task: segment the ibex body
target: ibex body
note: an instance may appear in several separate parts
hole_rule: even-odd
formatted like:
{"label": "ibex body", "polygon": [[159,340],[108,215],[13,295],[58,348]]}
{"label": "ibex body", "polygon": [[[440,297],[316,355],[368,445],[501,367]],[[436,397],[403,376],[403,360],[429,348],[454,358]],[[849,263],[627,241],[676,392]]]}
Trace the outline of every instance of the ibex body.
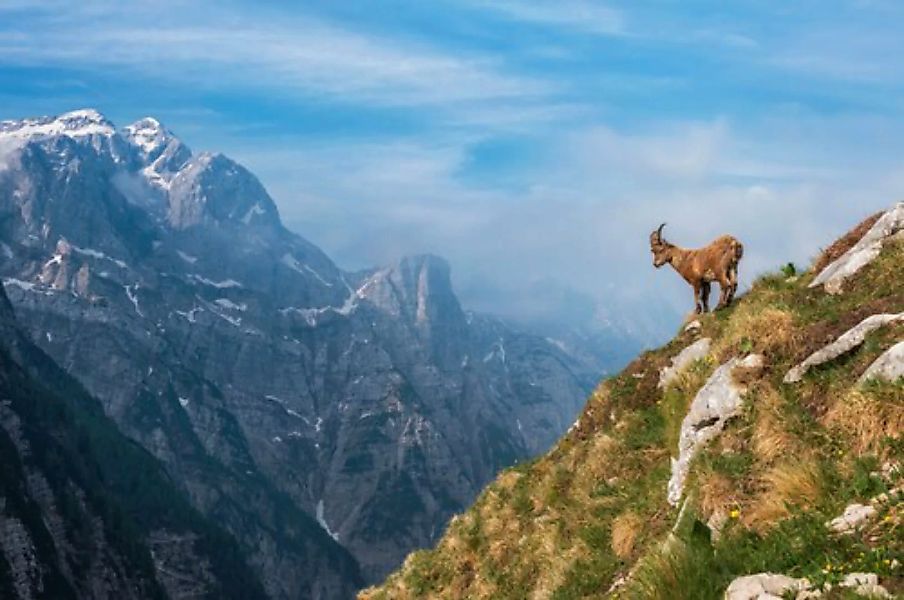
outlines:
{"label": "ibex body", "polygon": [[668,262],[693,288],[696,312],[700,313],[709,311],[708,301],[712,282],[717,282],[720,287],[720,299],[716,309],[723,308],[731,303],[736,292],[738,279],[738,265],[743,255],[743,246],[739,240],[729,235],[721,236],[703,248],[695,249],[686,249],[667,242],[662,236],[663,224],[650,234],[650,242],[654,265],[657,269]]}

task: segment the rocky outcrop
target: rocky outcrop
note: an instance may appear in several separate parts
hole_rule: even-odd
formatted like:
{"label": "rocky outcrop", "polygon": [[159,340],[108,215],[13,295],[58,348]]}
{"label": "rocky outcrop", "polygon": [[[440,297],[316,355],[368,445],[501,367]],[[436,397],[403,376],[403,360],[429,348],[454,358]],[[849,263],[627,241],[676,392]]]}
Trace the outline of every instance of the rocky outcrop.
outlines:
{"label": "rocky outcrop", "polygon": [[874,260],[879,254],[885,241],[904,229],[904,202],[898,202],[895,206],[888,210],[851,249],[823,269],[810,284],[810,288],[822,285],[829,294],[836,294],[841,292],[844,281],[855,274],[862,268]]}
{"label": "rocky outcrop", "polygon": [[904,321],[904,312],[895,314],[883,314],[873,315],[864,319],[860,323],[843,334],[833,342],[812,354],[799,364],[788,371],[783,380],[786,383],[799,383],[810,368],[826,363],[843,355],[862,344],[869,333],[889,324]]}
{"label": "rocky outcrop", "polygon": [[828,528],[836,533],[850,533],[856,530],[868,520],[876,514],[876,510],[873,506],[854,503],[847,506],[841,515],[833,519],[827,523]]}
{"label": "rocky outcrop", "polygon": [[904,377],[904,340],[897,343],[887,350],[872,363],[863,374],[860,379],[860,383],[875,379],[891,382],[896,381]]}
{"label": "rocky outcrop", "polygon": [[807,590],[810,586],[809,580],[789,577],[781,574],[765,573],[759,573],[738,578],[731,582],[724,596],[725,600],[774,600],[786,597],[787,594]]}
{"label": "rocky outcrop", "polygon": [[[724,596],[725,600],[779,600],[790,597],[800,600],[808,600],[822,597],[836,586],[827,583],[821,588],[817,588],[805,578],[793,578],[785,575],[769,573],[760,573],[741,577],[732,581]],[[873,573],[849,573],[837,584],[837,588],[848,589],[859,595],[871,598],[892,598],[891,594],[879,583],[878,576]]]}
{"label": "rocky outcrop", "polygon": [[858,573],[847,573],[841,583],[839,583],[839,587],[852,589],[856,594],[870,598],[891,598],[892,596],[884,587],[879,584],[878,576],[874,573]]}
{"label": "rocky outcrop", "polygon": [[711,339],[707,338],[703,338],[691,344],[685,348],[674,357],[672,359],[670,365],[662,368],[658,384],[658,388],[665,388],[673,381],[694,362],[707,356],[711,346]]}
{"label": "rocky outcrop", "polygon": [[[241,558],[236,545],[224,532],[190,508],[153,458],[117,431],[116,426],[102,415],[99,404],[23,336],[4,293],[0,288],[0,468],[0,562],[0,597],[13,599],[66,598],[98,600],[160,598],[166,590],[171,598],[186,597],[179,591],[188,589],[185,583],[175,584],[158,556],[175,556],[190,569],[203,569],[205,578],[195,577],[190,589],[210,597],[264,598],[263,588]],[[154,534],[164,524],[173,534],[165,539]],[[189,545],[173,540],[193,540]]]}
{"label": "rocky outcrop", "polygon": [[672,458],[667,498],[671,506],[676,506],[681,498],[691,462],[699,450],[721,432],[729,420],[740,412],[742,405],[742,398],[745,388],[734,381],[731,373],[737,368],[758,368],[763,366],[763,356],[754,354],[741,359],[734,358],[717,368],[693,399],[688,412],[681,425],[677,459]]}

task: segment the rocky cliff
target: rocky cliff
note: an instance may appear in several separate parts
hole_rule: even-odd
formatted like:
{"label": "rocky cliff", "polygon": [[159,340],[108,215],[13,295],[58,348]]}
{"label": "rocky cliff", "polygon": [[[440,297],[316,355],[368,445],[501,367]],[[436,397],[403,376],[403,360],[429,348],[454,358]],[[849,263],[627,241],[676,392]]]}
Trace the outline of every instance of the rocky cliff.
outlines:
{"label": "rocky cliff", "polygon": [[0,487],[0,597],[23,600],[46,598],[125,599],[202,597],[206,598],[265,598],[263,589],[246,563],[236,543],[223,531],[192,509],[176,490],[158,462],[127,438],[103,414],[101,405],[30,342],[21,331],[5,294],[0,288]]}
{"label": "rocky cliff", "polygon": [[868,219],[823,252],[811,270],[798,274],[792,266],[762,277],[731,307],[689,322],[664,348],[642,354],[620,374],[602,382],[589,398],[578,420],[550,452],[501,473],[469,510],[454,518],[435,549],[414,553],[384,584],[361,593],[361,598],[595,598],[728,599],[890,597],[904,593],[902,514],[904,399],[904,202]]}
{"label": "rocky cliff", "polygon": [[434,256],[409,257],[387,267],[356,273],[342,272],[321,250],[283,227],[275,204],[253,174],[223,155],[195,153],[156,120],[144,119],[119,131],[98,112],[87,110],[54,117],[0,123],[0,140],[14,148],[0,168],[0,276],[30,338],[102,402],[106,413],[131,437],[156,456],[191,503],[234,534],[272,598],[347,598],[365,581],[382,577],[411,550],[434,542],[450,516],[464,508],[499,469],[547,448],[571,422],[589,385],[586,364],[547,340],[518,331],[496,319],[463,311],[452,289],[449,265]]}

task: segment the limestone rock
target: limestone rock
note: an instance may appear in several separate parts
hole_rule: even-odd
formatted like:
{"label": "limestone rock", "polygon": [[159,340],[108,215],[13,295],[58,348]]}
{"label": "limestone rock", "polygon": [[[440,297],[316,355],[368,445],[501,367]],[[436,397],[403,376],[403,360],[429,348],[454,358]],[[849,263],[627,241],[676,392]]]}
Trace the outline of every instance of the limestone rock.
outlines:
{"label": "limestone rock", "polygon": [[801,363],[789,370],[784,379],[784,383],[796,383],[801,381],[806,372],[812,367],[826,363],[850,351],[861,344],[869,333],[881,327],[891,323],[904,320],[904,312],[896,314],[879,314],[868,317],[846,332],[833,342],[812,354]]}
{"label": "limestone rock", "polygon": [[711,338],[702,338],[685,348],[673,358],[670,365],[661,369],[658,387],[664,388],[677,378],[677,376],[687,368],[695,361],[705,357],[709,352],[711,345]]}
{"label": "limestone rock", "polygon": [[871,598],[891,598],[891,595],[883,586],[879,585],[878,576],[873,573],[851,573],[846,575],[842,582],[840,583],[840,587],[849,588],[853,589],[857,594]]}
{"label": "limestone rock", "polygon": [[885,352],[871,364],[860,378],[860,382],[862,383],[870,379],[875,379],[893,382],[900,378],[904,377],[904,341],[900,341]]}
{"label": "limestone rock", "polygon": [[873,506],[854,503],[846,507],[843,514],[831,520],[827,525],[831,530],[837,533],[849,533],[854,531],[875,514],[876,510]]}
{"label": "limestone rock", "polygon": [[684,332],[695,332],[701,330],[702,326],[701,322],[695,319],[687,324],[684,328]]}
{"label": "limestone rock", "polygon": [[809,588],[810,584],[808,580],[789,577],[785,575],[769,573],[759,573],[738,578],[731,582],[724,596],[725,600],[770,600],[774,598],[782,598],[787,592],[803,591]]}
{"label": "limestone rock", "polygon": [[904,229],[904,202],[899,202],[886,212],[861,239],[847,252],[823,269],[811,283],[809,287],[816,287],[823,284],[826,291],[831,294],[840,294],[843,282],[873,260],[878,256],[885,240]]}
{"label": "limestone rock", "polygon": [[742,393],[746,390],[732,380],[732,372],[736,367],[753,368],[763,366],[763,355],[752,354],[743,359],[733,358],[718,368],[699,391],[692,402],[688,413],[682,423],[679,442],[679,458],[671,461],[671,475],[668,485],[668,500],[671,505],[676,506],[681,497],[691,461],[700,449],[723,430],[727,421],[738,414],[742,405]]}

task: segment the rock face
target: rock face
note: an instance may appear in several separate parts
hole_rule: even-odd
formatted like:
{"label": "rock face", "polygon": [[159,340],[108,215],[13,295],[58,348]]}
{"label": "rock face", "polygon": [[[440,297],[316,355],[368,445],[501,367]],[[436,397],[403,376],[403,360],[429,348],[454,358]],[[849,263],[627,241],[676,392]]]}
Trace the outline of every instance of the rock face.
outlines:
{"label": "rock face", "polygon": [[731,372],[736,368],[755,368],[763,366],[763,357],[759,355],[750,355],[742,359],[734,358],[717,368],[694,398],[681,426],[677,459],[671,459],[671,475],[668,485],[668,502],[675,507],[681,498],[691,461],[699,450],[723,430],[728,420],[738,414],[741,408],[744,388],[733,381]]}
{"label": "rock face", "polygon": [[779,574],[767,573],[758,574],[741,577],[732,581],[725,593],[725,600],[767,600],[785,598],[788,593],[806,590],[810,584],[806,579],[798,579]]}
{"label": "rock face", "polygon": [[[158,462],[119,433],[115,425],[102,415],[100,405],[21,334],[5,294],[0,288],[0,475],[0,577],[0,597],[22,600],[44,598],[125,599],[162,598],[165,590],[172,598],[186,597],[188,591],[195,597],[264,598],[264,591],[250,569],[241,559],[236,544],[225,533],[196,513],[172,486]],[[174,575],[163,558],[176,555],[181,563],[203,569],[204,577],[195,577],[189,586]],[[164,527],[170,532],[166,537],[159,536]]]}
{"label": "rock face", "polygon": [[122,430],[157,457],[194,505],[227,528],[243,547],[272,598],[342,598],[397,566],[409,551],[434,541],[451,515],[463,509],[499,468],[546,449],[571,423],[593,382],[577,360],[547,340],[516,331],[498,319],[464,312],[453,292],[446,262],[433,256],[410,257],[384,268],[355,273],[340,271],[320,249],[282,227],[274,202],[251,173],[222,155],[195,154],[159,123],[147,118],[119,132],[96,112],[82,111],[57,118],[2,123],[0,134],[20,146],[0,174],[0,274],[30,337],[93,393]]}
{"label": "rock face", "polygon": [[883,314],[873,315],[864,319],[860,323],[843,334],[833,342],[809,356],[803,362],[789,370],[784,379],[785,383],[797,383],[801,381],[806,373],[811,367],[820,365],[830,361],[850,351],[861,344],[869,333],[888,324],[904,320],[904,312],[896,314]]}
{"label": "rock face", "polygon": [[703,338],[684,348],[684,349],[672,359],[671,364],[661,370],[658,387],[663,388],[667,386],[695,361],[704,358],[709,352],[711,344],[711,339],[707,338]]}
{"label": "rock face", "polygon": [[831,294],[841,293],[843,282],[877,257],[881,251],[884,241],[904,229],[904,202],[899,202],[883,215],[879,219],[857,244],[836,260],[824,268],[811,283],[809,287],[817,287],[823,284],[826,291]]}
{"label": "rock face", "polygon": [[871,598],[891,598],[892,596],[884,587],[879,584],[879,580],[877,575],[873,573],[848,573],[838,587],[849,588],[859,595]]}
{"label": "rock face", "polygon": [[[737,578],[731,582],[724,596],[725,600],[779,600],[790,597],[800,600],[809,600],[823,597],[825,592],[831,591],[834,586],[826,583],[822,589],[815,588],[806,578],[793,578],[785,575],[770,573],[760,573]],[[837,584],[839,588],[847,588],[853,590],[857,595],[872,598],[892,598],[891,594],[879,583],[878,576],[873,573],[849,573]]]}
{"label": "rock face", "polygon": [[873,506],[854,503],[846,507],[842,515],[831,520],[827,525],[831,530],[837,533],[850,533],[854,531],[858,528],[865,522],[876,514],[876,510]]}
{"label": "rock face", "polygon": [[904,340],[897,343],[885,352],[870,365],[861,377],[860,382],[862,383],[872,379],[876,379],[893,382],[904,377]]}

